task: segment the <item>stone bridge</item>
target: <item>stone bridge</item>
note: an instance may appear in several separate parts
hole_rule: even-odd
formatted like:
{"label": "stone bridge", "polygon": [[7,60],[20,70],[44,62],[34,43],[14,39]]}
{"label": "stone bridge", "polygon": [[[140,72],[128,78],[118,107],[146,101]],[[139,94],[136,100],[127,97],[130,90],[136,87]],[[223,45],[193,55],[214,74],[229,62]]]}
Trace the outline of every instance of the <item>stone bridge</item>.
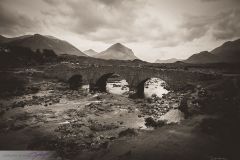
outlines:
{"label": "stone bridge", "polygon": [[159,78],[165,81],[171,89],[175,90],[179,90],[186,86],[186,85],[195,83],[199,81],[208,80],[215,78],[213,75],[195,72],[191,72],[183,70],[178,69],[162,69],[149,67],[123,66],[83,66],[64,64],[56,64],[58,65],[47,67],[49,68],[45,70],[45,74],[49,77],[56,78],[65,82],[69,82],[71,78],[78,76],[82,82],[82,84],[89,84],[91,89],[95,88],[105,92],[106,88],[106,83],[107,79],[111,77],[114,73],[119,75],[128,82],[130,90],[140,92],[143,90],[144,84],[148,79],[153,78]]}

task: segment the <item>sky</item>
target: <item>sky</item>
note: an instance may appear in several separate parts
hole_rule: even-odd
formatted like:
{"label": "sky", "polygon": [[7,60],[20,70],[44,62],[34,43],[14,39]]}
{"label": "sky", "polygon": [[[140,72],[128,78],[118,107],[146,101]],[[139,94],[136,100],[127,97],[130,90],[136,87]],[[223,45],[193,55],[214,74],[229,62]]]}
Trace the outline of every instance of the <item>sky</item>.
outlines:
{"label": "sky", "polygon": [[0,0],[0,34],[9,37],[19,36],[27,34],[33,34],[37,33],[45,35],[50,35],[67,41],[75,46],[82,51],[89,49],[94,49],[99,53],[115,43],[121,43],[132,49],[136,56],[145,61],[153,62],[157,59],[162,59],[174,58],[185,59],[194,54],[203,51],[210,51],[227,41],[234,40],[240,38],[240,0]]}

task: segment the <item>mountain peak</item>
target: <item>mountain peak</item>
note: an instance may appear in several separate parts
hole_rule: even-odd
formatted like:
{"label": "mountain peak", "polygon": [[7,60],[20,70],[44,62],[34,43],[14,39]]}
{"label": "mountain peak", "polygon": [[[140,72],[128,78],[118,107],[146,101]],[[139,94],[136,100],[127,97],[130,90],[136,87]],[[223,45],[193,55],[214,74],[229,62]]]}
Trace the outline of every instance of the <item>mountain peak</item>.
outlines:
{"label": "mountain peak", "polygon": [[43,35],[37,33],[32,36],[37,36],[35,37],[40,36],[41,36]]}
{"label": "mountain peak", "polygon": [[126,47],[122,44],[120,43],[116,43],[111,46],[120,47]]}
{"label": "mountain peak", "polygon": [[96,51],[92,49],[88,49],[88,50],[85,51],[97,52]]}
{"label": "mountain peak", "polygon": [[44,38],[48,38],[50,37],[39,34],[35,34],[31,36],[28,37],[31,37],[39,39],[42,38],[40,39]]}
{"label": "mountain peak", "polygon": [[127,60],[131,60],[138,59],[134,54],[132,50],[132,49],[129,48],[120,43],[116,43],[114,44],[104,51],[100,53],[93,57],[105,59]]}
{"label": "mountain peak", "polygon": [[[61,40],[53,36],[47,35],[43,35],[36,33],[38,34],[35,34],[28,37],[31,37],[41,39],[48,39],[59,40]],[[63,41],[62,39],[61,41]]]}
{"label": "mountain peak", "polygon": [[85,54],[92,57],[93,56],[97,55],[99,53],[97,52],[96,51],[92,49],[87,49],[89,50],[86,50],[82,53],[86,53]]}
{"label": "mountain peak", "polygon": [[110,47],[107,49],[113,49],[119,51],[128,50],[132,50],[120,43],[116,43],[114,44]]}

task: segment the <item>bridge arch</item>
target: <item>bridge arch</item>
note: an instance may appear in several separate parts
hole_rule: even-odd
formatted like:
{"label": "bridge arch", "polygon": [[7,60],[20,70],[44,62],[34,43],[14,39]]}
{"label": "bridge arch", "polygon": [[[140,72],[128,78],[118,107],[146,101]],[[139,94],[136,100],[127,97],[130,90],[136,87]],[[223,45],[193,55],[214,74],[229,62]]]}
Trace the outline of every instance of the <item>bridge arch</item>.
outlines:
{"label": "bridge arch", "polygon": [[[151,96],[151,94],[156,94],[158,96],[162,96],[162,94],[164,94],[168,92],[168,90],[166,89],[168,85],[166,81],[165,82],[162,78],[156,77],[153,77],[149,78],[145,78],[144,80],[140,81],[136,87],[136,91],[135,93],[138,98],[144,98],[147,94],[147,97]],[[145,82],[150,82],[148,83]],[[147,84],[147,88],[146,86]],[[149,87],[151,88],[148,88]]]}
{"label": "bridge arch", "polygon": [[109,78],[115,73],[105,73],[107,74],[103,74],[100,78],[98,78],[95,84],[95,90],[102,92],[106,92],[106,86],[108,78]]}
{"label": "bridge arch", "polygon": [[149,80],[150,79],[152,78],[147,78],[143,80],[136,86],[136,96],[139,98],[144,98],[144,88],[145,82]]}
{"label": "bridge arch", "polygon": [[[107,84],[109,81],[113,83],[113,84],[112,86],[121,87],[116,84],[114,84],[116,82],[116,80],[118,81],[125,80],[127,83],[128,84],[127,80],[119,74],[114,72],[110,72],[112,73],[106,73],[100,76],[100,78],[98,78],[95,84],[95,91],[106,92],[107,92]],[[108,85],[108,87],[110,86],[111,89],[111,86],[112,85]]]}
{"label": "bridge arch", "polygon": [[68,80],[68,82],[70,89],[75,90],[79,89],[83,84],[83,79],[82,75],[78,74],[71,76]]}

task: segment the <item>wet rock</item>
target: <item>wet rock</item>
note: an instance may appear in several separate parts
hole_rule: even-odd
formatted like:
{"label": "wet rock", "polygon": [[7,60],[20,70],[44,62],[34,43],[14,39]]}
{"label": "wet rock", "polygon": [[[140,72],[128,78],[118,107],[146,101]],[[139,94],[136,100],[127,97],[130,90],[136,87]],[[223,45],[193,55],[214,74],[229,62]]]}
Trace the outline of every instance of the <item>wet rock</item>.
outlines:
{"label": "wet rock", "polygon": [[157,121],[152,118],[153,117],[149,117],[145,119],[145,125],[148,127],[154,127],[154,128],[158,127],[162,127],[165,123],[164,121]]}
{"label": "wet rock", "polygon": [[118,121],[121,126],[124,122],[122,121]]}
{"label": "wet rock", "polygon": [[187,101],[188,101],[187,97],[184,97],[181,101],[180,103],[179,110],[184,113],[186,119],[189,115],[189,113]]}
{"label": "wet rock", "polygon": [[116,139],[116,137],[112,136],[106,138],[110,140],[111,140],[111,141]]}
{"label": "wet rock", "polygon": [[180,123],[180,121],[184,120],[184,113],[177,109],[173,109],[171,110],[165,114],[166,115],[161,116],[159,120],[166,121],[167,124],[174,123]]}
{"label": "wet rock", "polygon": [[135,129],[129,128],[125,130],[124,130],[119,133],[119,137],[130,136],[136,136],[138,134]]}
{"label": "wet rock", "polygon": [[23,107],[27,104],[25,103],[27,102],[21,101],[17,102],[14,102],[12,106],[12,108]]}

